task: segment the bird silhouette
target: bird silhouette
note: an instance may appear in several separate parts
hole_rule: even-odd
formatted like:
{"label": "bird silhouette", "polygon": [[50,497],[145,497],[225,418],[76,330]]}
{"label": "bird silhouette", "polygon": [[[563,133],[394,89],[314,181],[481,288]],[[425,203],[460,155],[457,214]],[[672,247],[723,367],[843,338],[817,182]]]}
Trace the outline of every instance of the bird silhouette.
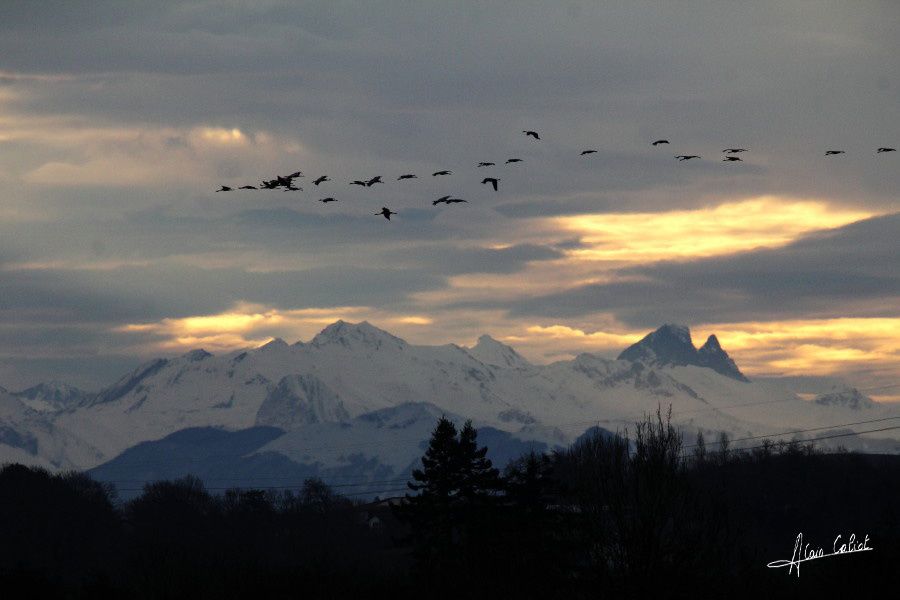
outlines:
{"label": "bird silhouette", "polygon": [[294,178],[300,178],[304,177],[303,173],[302,172],[298,170],[291,174],[286,177],[293,179]]}
{"label": "bird silhouette", "polygon": [[358,185],[364,187],[368,186],[366,181],[356,180],[355,180],[350,182],[350,185]]}
{"label": "bird silhouette", "polygon": [[877,149],[877,153],[896,152],[896,149],[891,147],[881,147]]}
{"label": "bird silhouette", "polygon": [[477,166],[478,167],[484,167],[491,166],[495,166],[495,163],[493,162],[479,162]]}
{"label": "bird silhouette", "polygon": [[441,170],[443,171],[438,171],[433,173],[432,176],[439,176],[448,175],[452,174],[452,171],[448,170]]}
{"label": "bird silhouette", "polygon": [[295,186],[293,184],[286,186],[284,190],[282,191],[302,191],[304,190],[300,187]]}
{"label": "bird silhouette", "polygon": [[538,133],[534,131],[528,130],[523,130],[523,132],[526,136],[530,136],[537,140],[541,139]]}
{"label": "bird silhouette", "polygon": [[449,196],[444,196],[432,201],[432,205],[435,206],[440,203],[447,203],[451,196],[447,195]]}
{"label": "bird silhouette", "polygon": [[251,185],[244,185],[246,186],[242,186],[238,189],[251,190],[249,189],[255,190],[259,189],[255,186]]}
{"label": "bird silhouette", "polygon": [[383,207],[381,211],[373,214],[376,216],[383,216],[388,220],[390,220],[391,215],[395,215],[399,213],[397,213],[392,211],[386,207]]}
{"label": "bird silhouette", "polygon": [[748,150],[744,148],[727,148],[722,151],[723,153],[727,153],[731,154],[738,153],[746,152]]}
{"label": "bird silhouette", "polygon": [[680,161],[685,161],[697,158],[702,158],[698,155],[678,155],[674,157]]}
{"label": "bird silhouette", "polygon": [[317,186],[322,183],[330,180],[327,175],[323,175],[313,181],[313,184]]}
{"label": "bird silhouette", "polygon": [[723,158],[723,162],[729,162],[742,161],[742,159],[736,156],[727,156]]}
{"label": "bird silhouette", "polygon": [[845,153],[845,151],[841,150],[830,150],[826,151],[825,156],[836,155]]}
{"label": "bird silhouette", "polygon": [[329,197],[325,198],[319,199],[320,202],[325,203],[332,202],[336,201],[336,199],[332,197]]}
{"label": "bird silhouette", "polygon": [[399,180],[412,179],[416,178],[418,177],[414,174],[403,174],[397,178],[398,182]]}
{"label": "bird silhouette", "polygon": [[446,202],[449,206],[449,204],[458,203],[467,203],[468,201],[464,199],[455,198],[451,198],[447,200],[446,201]]}
{"label": "bird silhouette", "polygon": [[656,146],[660,145],[661,144],[669,144],[670,142],[666,139],[660,139],[651,143],[651,145]]}
{"label": "bird silhouette", "polygon": [[499,179],[497,178],[488,177],[483,179],[481,183],[484,184],[491,184],[495,191],[499,190],[498,189],[498,187]]}
{"label": "bird silhouette", "polygon": [[381,176],[375,176],[367,181],[366,184],[367,187],[371,187],[373,184],[378,183],[383,183],[382,178]]}
{"label": "bird silhouette", "polygon": [[277,180],[266,180],[261,182],[262,188],[270,190],[275,189],[280,186]]}
{"label": "bird silhouette", "polygon": [[512,158],[505,161],[506,164],[522,162],[524,160],[522,159],[516,158]]}
{"label": "bird silhouette", "polygon": [[234,189],[233,188],[226,186],[222,185],[216,192],[224,192],[231,191]]}
{"label": "bird silhouette", "polygon": [[584,150],[579,154],[582,156],[589,154],[595,153],[599,152],[597,150],[593,149],[587,149],[589,150]]}

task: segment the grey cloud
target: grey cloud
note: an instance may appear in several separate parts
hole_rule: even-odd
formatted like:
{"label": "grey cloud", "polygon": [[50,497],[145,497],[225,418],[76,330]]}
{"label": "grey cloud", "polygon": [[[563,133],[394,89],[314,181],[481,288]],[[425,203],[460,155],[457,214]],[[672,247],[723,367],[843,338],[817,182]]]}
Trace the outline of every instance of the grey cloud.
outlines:
{"label": "grey cloud", "polygon": [[563,252],[552,247],[534,244],[521,244],[499,249],[455,247],[450,245],[429,245],[423,246],[411,245],[402,250],[386,253],[385,257],[388,261],[450,275],[466,273],[513,273],[522,269],[528,262],[550,260],[563,257]]}
{"label": "grey cloud", "polygon": [[[0,5],[0,71],[68,75],[57,81],[5,78],[0,88],[19,92],[0,109],[28,117],[68,117],[85,127],[237,127],[298,140],[310,152],[299,169],[332,175],[333,185],[295,195],[212,194],[218,181],[199,176],[195,187],[164,181],[148,190],[24,186],[27,209],[54,215],[50,220],[0,223],[0,264],[69,260],[147,260],[152,266],[99,271],[30,270],[1,272],[0,307],[25,327],[30,322],[106,324],[222,310],[238,298],[289,307],[343,304],[402,306],[411,292],[440,289],[449,275],[464,272],[512,273],[531,260],[550,260],[572,245],[532,246],[510,235],[528,228],[519,217],[680,209],[742,196],[782,194],[896,211],[900,156],[873,156],[875,146],[900,144],[900,39],[895,32],[900,6],[896,2],[778,1],[749,4],[702,2],[659,3],[651,8],[634,3],[536,2],[398,4],[383,2],[174,2],[128,5],[112,0],[41,3],[11,0]],[[609,310],[625,322],[650,327],[666,320],[687,321],[845,313],[850,306],[896,296],[896,220],[883,219],[802,240],[784,249],[685,263],[666,263],[623,271],[631,280],[514,302],[512,315],[582,315]],[[83,162],[82,148],[60,148],[29,139],[4,142],[0,175],[23,175],[49,161]],[[316,268],[276,273],[184,267],[177,260],[209,253],[292,258]],[[103,346],[102,334],[45,329],[47,345],[71,349]],[[360,191],[347,187],[347,180],[381,173],[390,179],[405,171],[419,172],[421,180]],[[502,161],[514,155],[527,159],[519,168],[498,165],[499,193],[480,185],[479,160]],[[268,176],[229,158],[216,165],[219,175],[252,182]],[[752,148],[744,164],[721,165],[721,148],[735,143]],[[470,200],[459,210],[432,209],[430,201],[447,193]],[[382,203],[401,213],[391,224],[370,216]],[[700,153],[705,162],[676,164],[673,153]],[[340,198],[325,211],[315,201],[320,193]],[[820,155],[830,146],[849,150],[834,161]],[[291,168],[297,157],[285,154],[271,169]],[[499,238],[516,245],[503,251],[484,249]],[[522,137],[522,128],[542,131],[540,144]],[[648,146],[658,136],[672,139],[669,149]],[[455,170],[447,179],[424,175],[440,168]],[[589,146],[601,151],[588,158],[576,154]]]}
{"label": "grey cloud", "polygon": [[900,222],[900,213],[855,223],[833,231],[814,234],[781,248],[687,262],[666,262],[620,270],[619,274],[630,279],[613,283],[583,286],[555,294],[517,301],[511,309],[511,314],[522,316],[583,317],[592,313],[609,311],[629,325],[648,327],[670,321],[696,323],[812,317],[845,317],[850,309],[857,308],[855,314],[894,316],[900,294],[900,283],[895,262],[900,253],[900,239],[896,235]]}
{"label": "grey cloud", "polygon": [[318,268],[300,271],[248,272],[237,269],[206,269],[178,266],[153,266],[148,267],[125,267],[104,271],[63,271],[50,269],[7,271],[0,282],[0,311],[40,311],[44,318],[86,322],[116,323],[153,321],[165,317],[175,317],[221,312],[239,301],[257,302],[284,308],[293,308],[362,305],[402,305],[408,293],[442,287],[444,278],[419,270],[368,269],[359,267],[336,269]]}

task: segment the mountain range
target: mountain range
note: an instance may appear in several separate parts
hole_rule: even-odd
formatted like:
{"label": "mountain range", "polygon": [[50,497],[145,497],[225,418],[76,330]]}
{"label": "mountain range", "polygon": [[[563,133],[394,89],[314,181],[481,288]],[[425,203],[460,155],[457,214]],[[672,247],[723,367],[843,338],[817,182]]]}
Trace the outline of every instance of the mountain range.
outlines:
{"label": "mountain range", "polygon": [[[724,430],[735,439],[763,435],[792,437],[791,431],[849,424],[895,415],[898,411],[878,404],[850,387],[839,387],[808,402],[776,379],[748,380],[713,335],[698,349],[693,345],[688,327],[666,324],[622,352],[615,361],[585,352],[570,360],[535,366],[509,346],[485,335],[472,347],[413,345],[366,322],[352,324],[338,320],[306,343],[276,339],[260,347],[217,355],[197,349],[180,356],[150,360],[98,392],[88,393],[57,381],[13,393],[0,389],[0,462],[14,461],[60,469],[90,469],[95,477],[116,483],[124,491],[147,480],[193,473],[205,478],[209,486],[291,484],[313,475],[333,481],[372,482],[359,489],[363,494],[405,477],[417,461],[436,419],[443,414],[459,421],[471,418],[498,465],[527,449],[546,450],[571,443],[590,428],[624,432],[643,416],[672,405],[674,422],[684,429],[687,444],[698,431],[713,435]],[[835,440],[847,446],[900,452],[895,432],[884,432],[876,439],[856,435]],[[840,431],[865,430],[866,426],[849,425]]]}

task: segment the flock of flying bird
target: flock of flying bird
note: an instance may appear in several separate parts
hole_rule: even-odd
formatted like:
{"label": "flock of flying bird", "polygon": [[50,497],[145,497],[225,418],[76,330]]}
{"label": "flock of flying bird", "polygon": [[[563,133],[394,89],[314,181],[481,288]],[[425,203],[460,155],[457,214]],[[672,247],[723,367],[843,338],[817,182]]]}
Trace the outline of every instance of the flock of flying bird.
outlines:
{"label": "flock of flying bird", "polygon": [[[258,185],[245,185],[235,188],[222,185],[216,192],[227,192],[237,190],[272,190],[281,188],[285,191],[301,191],[303,189],[293,184],[295,179],[305,177],[300,170],[285,176],[276,175],[275,179],[264,180]],[[736,155],[749,151],[745,148],[727,148],[722,151],[725,155],[722,162],[741,162],[742,158]],[[365,180],[353,180],[349,184],[367,188],[383,182],[381,175]],[[431,202],[433,206],[443,203],[447,205],[468,202],[467,200],[446,195]],[[491,185],[494,191],[498,191],[500,179],[496,177],[486,177],[480,182],[484,185]],[[399,214],[383,206],[382,210],[373,214],[390,220],[391,215]],[[700,155],[674,155],[679,162],[702,158]],[[327,175],[322,175],[311,182],[316,186],[332,181]],[[539,133],[532,130],[523,130],[523,134],[536,140],[541,140]],[[896,152],[896,147],[878,147],[876,154]],[[453,175],[451,170],[442,170],[432,173],[433,177]],[[397,181],[419,178],[414,174],[409,173],[398,176]],[[666,139],[658,139],[650,144],[655,147],[671,143]],[[825,156],[845,154],[845,150],[826,150]],[[497,164],[493,162],[478,162],[477,167],[491,167]],[[523,162],[521,158],[506,159],[505,164],[513,164]],[[587,149],[580,152],[581,156],[597,153],[597,149]],[[336,202],[335,197],[326,197],[318,200],[323,203]]]}

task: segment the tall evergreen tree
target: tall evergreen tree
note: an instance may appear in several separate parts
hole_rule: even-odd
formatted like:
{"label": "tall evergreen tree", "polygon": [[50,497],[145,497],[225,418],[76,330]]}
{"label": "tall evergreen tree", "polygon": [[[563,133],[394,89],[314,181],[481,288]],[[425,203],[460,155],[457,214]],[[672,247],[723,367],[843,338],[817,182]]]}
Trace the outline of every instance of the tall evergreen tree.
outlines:
{"label": "tall evergreen tree", "polygon": [[425,454],[421,459],[423,468],[414,470],[412,474],[413,478],[417,483],[407,483],[411,490],[420,492],[419,496],[410,498],[411,503],[436,502],[449,503],[450,499],[458,492],[460,481],[458,464],[459,452],[459,446],[456,427],[450,420],[442,416],[434,430],[428,447]]}
{"label": "tall evergreen tree", "polygon": [[501,486],[499,472],[486,457],[487,448],[478,448],[476,430],[468,420],[460,432],[447,417],[442,417],[437,423],[422,461],[422,468],[413,471],[413,481],[407,486],[420,494],[407,496],[406,504],[397,511],[398,516],[410,524],[420,573],[434,592],[445,593],[462,585],[465,578],[475,577],[480,545],[484,542],[484,525],[488,523],[487,512]]}

